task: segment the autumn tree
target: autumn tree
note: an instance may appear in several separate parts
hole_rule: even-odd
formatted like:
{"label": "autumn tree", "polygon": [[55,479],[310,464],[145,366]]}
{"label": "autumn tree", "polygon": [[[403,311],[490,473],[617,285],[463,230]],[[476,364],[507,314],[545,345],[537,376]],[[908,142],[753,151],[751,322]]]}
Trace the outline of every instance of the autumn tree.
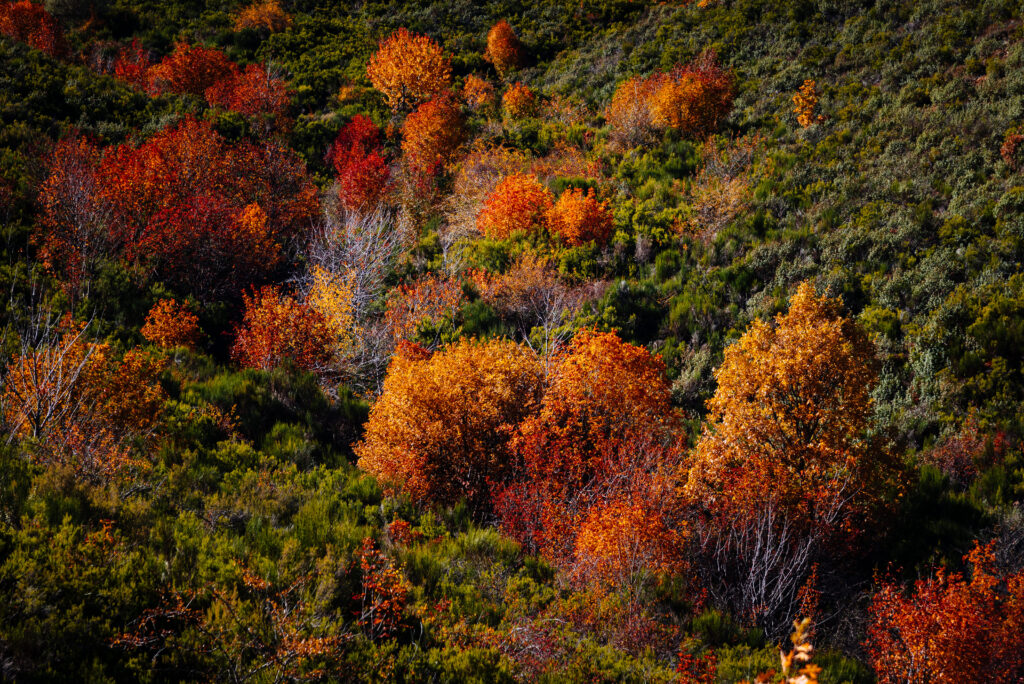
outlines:
{"label": "autumn tree", "polygon": [[242,9],[238,14],[235,21],[235,30],[250,29],[259,29],[274,33],[287,29],[292,23],[292,17],[284,11],[277,0],[266,0],[251,5]]}
{"label": "autumn tree", "polygon": [[37,441],[34,458],[45,464],[61,464],[71,467],[79,476],[92,481],[103,481],[126,474],[141,463],[131,455],[135,442],[152,436],[166,396],[157,378],[163,367],[160,361],[139,350],[130,350],[122,355],[116,354],[108,344],[89,340],[86,326],[66,316],[57,321],[48,317],[22,337],[21,351],[12,358],[7,367],[2,396],[3,416],[12,435]]}
{"label": "autumn tree", "polygon": [[152,307],[147,315],[145,323],[141,330],[141,334],[149,341],[163,348],[185,347],[190,349],[195,348],[201,336],[197,316],[186,303],[180,304],[174,299],[161,299]]}
{"label": "autumn tree", "polygon": [[560,236],[568,245],[577,246],[593,242],[600,246],[605,244],[611,237],[613,230],[613,217],[607,200],[599,201],[592,187],[585,192],[579,188],[570,188],[565,190],[548,213],[548,225],[551,232]]}
{"label": "autumn tree", "polygon": [[[504,531],[533,551],[541,553],[582,582],[609,582],[621,588],[641,588],[627,583],[629,569],[635,569],[646,558],[663,558],[664,539],[686,532],[676,485],[685,451],[673,435],[676,422],[662,363],[645,349],[623,342],[616,334],[582,331],[555,357],[539,411],[522,422],[511,443],[518,462],[517,478],[495,492],[496,508]],[[624,507],[644,512],[652,529],[660,532],[629,547],[609,519],[623,513]],[[653,579],[657,572],[648,574],[643,582]]]}
{"label": "autumn tree", "polygon": [[5,2],[0,5],[0,34],[24,43],[57,58],[66,57],[70,49],[58,21],[40,4],[27,0],[19,0],[15,2]]}
{"label": "autumn tree", "polygon": [[429,38],[401,28],[379,43],[377,52],[372,56],[367,66],[367,76],[375,88],[384,94],[390,107],[394,110],[413,107],[438,95],[449,87],[451,78],[451,68],[450,61],[440,46]]}
{"label": "autumn tree", "polygon": [[868,657],[880,683],[889,684],[897,682],[934,682],[938,684],[971,681],[1002,683],[1017,682],[1024,678],[1024,571],[1007,572],[997,569],[993,544],[976,546],[963,560],[970,566],[970,577],[940,568],[933,577],[917,580],[909,594],[896,584],[885,583],[873,597],[867,643]]}
{"label": "autumn tree", "polygon": [[614,137],[629,146],[636,146],[649,140],[656,129],[650,102],[660,79],[634,76],[621,83],[614,92],[605,114],[607,121],[611,125]]}
{"label": "autumn tree", "polygon": [[282,293],[278,288],[266,286],[249,295],[244,295],[245,310],[241,324],[236,331],[236,337],[231,356],[241,365],[266,370],[288,363],[294,364],[298,368],[310,371],[321,370],[329,364],[334,342],[328,322],[319,312]]}
{"label": "autumn tree", "polygon": [[[276,75],[265,64],[251,64],[242,69],[232,68],[228,75],[209,86],[204,92],[204,96],[211,106],[234,111],[250,117],[263,117],[278,128],[282,128],[290,101],[286,85],[283,79]],[[274,126],[269,126],[265,128],[268,132]]]}
{"label": "autumn tree", "polygon": [[675,68],[663,78],[658,79],[658,86],[650,100],[655,125],[671,127],[691,136],[698,137],[714,131],[731,110],[735,87],[733,75],[721,67],[713,51],[705,51],[694,61],[684,66]]}
{"label": "autumn tree", "polygon": [[101,151],[88,141],[70,139],[56,147],[39,198],[43,209],[37,238],[48,265],[67,276],[72,283],[89,276],[101,258],[120,260],[144,277],[157,276],[204,300],[235,296],[278,264],[284,249],[306,231],[317,211],[317,194],[302,162],[290,151],[272,142],[228,144],[209,124],[190,118],[164,129],[139,146],[126,144]]}
{"label": "autumn tree", "polygon": [[235,65],[223,52],[217,49],[180,42],[175,45],[174,51],[149,70],[150,91],[155,94],[171,92],[203,96],[207,89],[216,85],[222,80],[230,78]]}
{"label": "autumn tree", "polygon": [[402,625],[410,587],[397,566],[379,548],[370,536],[363,540],[359,553],[361,577],[361,592],[354,597],[360,603],[359,624],[368,636],[375,641],[393,636]]}
{"label": "autumn tree", "polygon": [[529,87],[521,83],[517,82],[508,87],[502,98],[502,105],[506,119],[516,120],[534,116],[538,113],[538,104],[536,95]]}
{"label": "autumn tree", "polygon": [[461,113],[454,99],[449,96],[440,96],[423,103],[405,119],[402,129],[402,139],[401,148],[409,167],[424,172],[450,163],[463,139],[463,125]]}
{"label": "autumn tree", "polygon": [[686,531],[670,526],[663,515],[643,501],[614,500],[598,503],[587,513],[580,526],[575,541],[575,564],[573,572],[576,579],[589,583],[621,587],[630,582],[638,582],[651,577],[679,575],[685,568]]}
{"label": "autumn tree", "polygon": [[337,174],[339,199],[345,208],[357,212],[375,208],[386,195],[390,187],[390,168],[385,160],[380,129],[366,116],[359,114],[343,127],[329,149],[326,159],[334,168]]}
{"label": "autumn tree", "polygon": [[516,438],[516,446],[529,477],[565,492],[580,488],[602,471],[603,452],[635,437],[638,432],[667,438],[676,422],[671,403],[671,391],[665,378],[664,363],[646,349],[622,341],[617,334],[582,330],[556,357],[539,412],[522,423]]}
{"label": "autumn tree", "polygon": [[731,110],[735,89],[734,76],[720,65],[714,51],[705,51],[695,60],[685,65],[678,66],[668,72],[656,72],[645,78],[634,77],[620,84],[613,97],[608,112],[608,119],[619,131],[618,135],[629,144],[641,143],[654,129],[673,128],[690,137],[700,137],[714,131]]}
{"label": "autumn tree", "polygon": [[470,74],[466,79],[463,87],[462,94],[463,100],[470,108],[475,110],[488,108],[494,104],[495,94],[495,88],[491,83],[475,75]]}
{"label": "autumn tree", "polygon": [[101,259],[110,255],[111,247],[108,236],[109,223],[113,215],[113,208],[101,199],[101,181],[97,173],[101,158],[101,151],[93,141],[85,137],[67,137],[57,143],[46,161],[47,177],[40,186],[41,230],[35,237],[45,266],[64,275],[71,290],[75,291],[93,275]]}
{"label": "autumn tree", "polygon": [[149,85],[149,70],[151,66],[151,60],[149,52],[138,39],[133,39],[131,43],[120,48],[113,62],[113,73],[114,77],[129,84],[138,90],[145,91]]}
{"label": "autumn tree", "polygon": [[501,18],[489,31],[487,37],[487,46],[483,57],[492,63],[500,75],[504,75],[511,69],[521,65],[523,58],[523,47],[510,24],[507,20]]}
{"label": "autumn tree", "polygon": [[372,474],[390,488],[405,491],[418,501],[448,503],[466,497],[478,512],[489,507],[490,482],[501,482],[509,476],[512,463],[508,440],[515,426],[538,406],[542,385],[542,372],[535,354],[513,342],[463,340],[431,355],[423,350],[398,353],[390,365],[381,396],[372,408],[363,440],[356,447],[360,468]]}
{"label": "autumn tree", "polygon": [[544,228],[546,216],[553,204],[550,191],[532,175],[517,173],[506,177],[497,185],[484,202],[477,217],[477,229],[489,238],[504,239],[519,231],[533,232]]}
{"label": "autumn tree", "polygon": [[[840,302],[816,294],[811,284],[803,282],[791,299],[789,311],[770,323],[756,320],[738,342],[725,350],[725,358],[716,372],[718,388],[708,404],[709,418],[695,451],[685,489],[702,516],[697,531],[702,550],[710,558],[707,573],[712,590],[726,592],[718,597],[738,612],[758,616],[769,630],[783,627],[791,620],[797,591],[825,544],[838,554],[851,548],[857,535],[863,533],[869,518],[895,490],[900,478],[896,460],[883,443],[869,432],[872,407],[871,394],[876,372],[872,345],[855,322],[841,315]],[[756,550],[777,547],[769,556]]]}
{"label": "autumn tree", "polygon": [[817,106],[819,98],[815,80],[808,79],[804,81],[797,94],[793,96],[794,109],[799,125],[803,127],[808,127],[814,123],[824,121],[824,116],[815,116],[815,110]]}

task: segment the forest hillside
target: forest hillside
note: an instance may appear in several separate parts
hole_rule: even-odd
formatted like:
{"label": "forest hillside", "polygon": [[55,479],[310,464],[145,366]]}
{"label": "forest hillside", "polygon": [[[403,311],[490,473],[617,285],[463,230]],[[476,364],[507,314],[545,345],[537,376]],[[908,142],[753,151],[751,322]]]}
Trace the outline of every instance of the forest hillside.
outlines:
{"label": "forest hillside", "polygon": [[1024,8],[1020,0],[370,1],[287,0],[0,0],[0,681],[424,682],[941,683],[1024,681]]}

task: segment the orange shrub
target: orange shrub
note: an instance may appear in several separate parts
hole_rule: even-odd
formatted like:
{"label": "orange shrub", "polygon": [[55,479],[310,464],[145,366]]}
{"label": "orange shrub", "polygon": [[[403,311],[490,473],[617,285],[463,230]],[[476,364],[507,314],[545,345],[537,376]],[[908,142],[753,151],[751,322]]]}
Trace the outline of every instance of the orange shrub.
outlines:
{"label": "orange shrub", "polygon": [[518,231],[532,232],[543,228],[546,215],[553,205],[550,191],[537,180],[535,176],[517,173],[503,179],[486,199],[477,218],[477,229],[490,238],[503,239]]}
{"label": "orange shrub", "polygon": [[138,90],[146,90],[149,83],[149,71],[151,64],[149,53],[136,38],[130,44],[121,48],[114,60],[113,71],[115,78],[128,83]]}
{"label": "orange shrub", "polygon": [[594,241],[600,246],[606,243],[611,237],[613,230],[613,217],[607,200],[598,201],[592,188],[585,193],[579,188],[571,188],[564,191],[548,213],[548,227],[554,233],[561,236],[566,243],[573,246],[578,246]]}
{"label": "orange shrub", "polygon": [[708,51],[686,66],[678,66],[670,72],[656,72],[645,78],[634,77],[620,84],[612,98],[607,115],[618,136],[630,144],[639,143],[656,128],[675,128],[692,137],[702,136],[714,131],[731,110],[735,88],[734,77],[720,66],[714,53]]}
{"label": "orange shrub", "polygon": [[149,312],[144,325],[141,330],[141,334],[149,341],[161,347],[168,348],[181,347],[194,348],[199,340],[201,334],[198,324],[198,318],[187,305],[180,305],[173,299],[162,299],[155,304]]}
{"label": "orange shrub", "polygon": [[641,502],[614,500],[609,503],[596,505],[587,515],[580,527],[575,543],[576,578],[620,587],[640,573],[652,576],[679,574],[685,569],[684,548],[686,534],[669,526],[657,510],[652,510]]}
{"label": "orange shrub", "polygon": [[474,75],[471,75],[466,78],[462,92],[463,98],[467,105],[473,109],[479,109],[487,107],[493,104],[495,96],[495,89],[493,85],[487,81]]}
{"label": "orange shrub", "polygon": [[388,488],[404,490],[416,500],[449,504],[465,496],[478,511],[488,508],[491,482],[501,482],[509,476],[513,463],[509,449],[509,435],[516,425],[536,408],[542,385],[542,371],[535,355],[520,345],[502,340],[482,342],[464,339],[432,355],[416,347],[394,356],[384,381],[382,394],[371,409],[363,440],[356,446],[359,467],[379,478]]}
{"label": "orange shrub", "polygon": [[815,116],[814,112],[818,103],[819,98],[816,87],[815,81],[809,79],[804,81],[797,94],[792,98],[795,106],[794,111],[800,126],[807,127],[814,123],[824,121],[824,116]]}
{"label": "orange shrub", "polygon": [[998,684],[1024,681],[1024,571],[1001,573],[996,569],[992,544],[977,547],[963,558],[971,565],[971,579],[939,569],[934,577],[916,581],[912,594],[908,595],[897,585],[885,584],[875,596],[870,609],[872,620],[868,630],[867,648],[869,660],[881,684],[901,682],[932,682],[942,684],[982,681]]}
{"label": "orange shrub", "polygon": [[520,66],[523,57],[521,44],[510,24],[505,19],[501,19],[489,30],[487,38],[487,47],[483,57],[492,63],[499,74],[505,74],[509,69]]}
{"label": "orange shrub", "polygon": [[287,363],[292,363],[299,368],[312,371],[324,368],[331,360],[334,339],[330,325],[322,314],[288,296],[284,295],[275,287],[265,286],[250,296],[244,295],[245,312],[242,323],[237,330],[235,343],[232,349],[232,357],[242,365],[265,370]]}
{"label": "orange shrub", "polygon": [[450,61],[440,46],[428,37],[412,33],[403,27],[380,42],[377,52],[372,56],[367,66],[367,75],[374,87],[384,94],[391,108],[395,110],[410,107],[434,97],[449,87],[451,76]]}
{"label": "orange shrub", "polygon": [[221,50],[195,45],[191,45],[182,42],[175,45],[174,52],[149,69],[149,88],[152,93],[159,94],[170,92],[200,95],[204,95],[207,89],[232,76],[235,65]]}
{"label": "orange shrub", "polygon": [[265,115],[280,118],[286,114],[289,103],[287,87],[284,81],[270,72],[265,65],[250,64],[240,71],[234,67],[227,76],[207,88],[204,93],[209,105],[238,112],[247,116]]}
{"label": "orange shrub", "polygon": [[407,339],[415,335],[420,325],[426,323],[438,324],[447,318],[451,319],[463,298],[461,285],[457,280],[433,275],[429,275],[419,279],[411,284],[399,286],[388,299],[384,318],[386,326],[395,340]]}
{"label": "orange shrub", "polygon": [[524,84],[517,82],[509,87],[503,96],[502,103],[506,119],[520,119],[535,116],[538,109],[538,105],[536,97],[532,90]]}
{"label": "orange shrub", "polygon": [[241,10],[236,18],[235,25],[235,30],[248,29],[264,29],[272,33],[284,30],[290,26],[292,22],[291,16],[282,10],[277,0],[267,0],[263,2],[258,2]]}
{"label": "orange shrub", "polygon": [[426,171],[446,164],[451,161],[463,139],[462,120],[461,114],[452,97],[441,96],[424,103],[408,116],[403,124],[401,149],[410,167],[417,170]]}
{"label": "orange shrub", "polygon": [[26,0],[20,0],[16,2],[5,2],[0,5],[0,34],[25,43],[54,57],[66,57],[69,51],[69,47],[57,20],[47,12],[43,5]]}

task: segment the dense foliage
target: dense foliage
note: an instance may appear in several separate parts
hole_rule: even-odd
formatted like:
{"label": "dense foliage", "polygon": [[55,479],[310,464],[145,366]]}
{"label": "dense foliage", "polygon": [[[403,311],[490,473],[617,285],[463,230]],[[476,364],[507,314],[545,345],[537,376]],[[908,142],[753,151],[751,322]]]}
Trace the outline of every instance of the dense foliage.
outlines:
{"label": "dense foliage", "polygon": [[1024,11],[1016,0],[581,2],[435,2],[0,0],[0,309],[0,679],[18,681],[299,681],[1012,682],[1024,677],[1024,359]]}

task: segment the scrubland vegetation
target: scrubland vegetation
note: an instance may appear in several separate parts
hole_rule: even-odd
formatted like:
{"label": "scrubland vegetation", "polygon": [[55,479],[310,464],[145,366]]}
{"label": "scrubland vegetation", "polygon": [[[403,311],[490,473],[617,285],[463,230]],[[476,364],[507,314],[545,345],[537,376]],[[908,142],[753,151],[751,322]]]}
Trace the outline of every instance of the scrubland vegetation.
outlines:
{"label": "scrubland vegetation", "polygon": [[276,681],[1019,682],[1024,676],[1024,14],[1019,2],[804,0],[436,2],[0,0],[0,322],[0,679],[16,681]]}

